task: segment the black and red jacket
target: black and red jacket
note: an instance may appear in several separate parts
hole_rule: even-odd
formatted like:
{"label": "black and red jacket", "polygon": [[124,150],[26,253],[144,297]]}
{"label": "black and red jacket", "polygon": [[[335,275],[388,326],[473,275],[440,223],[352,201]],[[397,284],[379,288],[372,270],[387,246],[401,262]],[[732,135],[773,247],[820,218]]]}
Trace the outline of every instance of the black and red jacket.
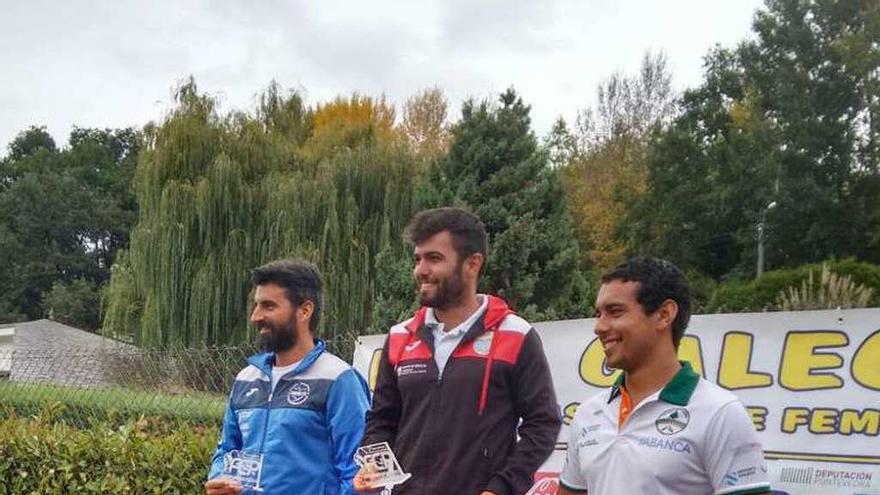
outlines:
{"label": "black and red jacket", "polygon": [[485,490],[501,495],[523,495],[531,486],[534,473],[553,451],[561,424],[561,419],[548,364],[540,339],[531,325],[511,311],[503,300],[489,295],[486,311],[466,333],[449,358],[441,378],[433,356],[433,332],[425,323],[426,308],[421,308],[414,317],[391,328],[383,350],[371,408],[362,445],[388,441],[404,470],[413,477],[393,490],[396,495],[477,495]]}

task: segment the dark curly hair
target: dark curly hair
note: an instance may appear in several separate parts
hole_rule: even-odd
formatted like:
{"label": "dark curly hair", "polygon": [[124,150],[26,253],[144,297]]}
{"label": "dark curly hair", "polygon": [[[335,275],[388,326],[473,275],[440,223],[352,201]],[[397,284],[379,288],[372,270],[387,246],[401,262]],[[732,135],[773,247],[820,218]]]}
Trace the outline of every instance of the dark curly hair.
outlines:
{"label": "dark curly hair", "polygon": [[480,253],[485,259],[487,252],[488,242],[485,228],[482,222],[476,215],[460,208],[444,207],[419,212],[410,220],[403,235],[409,243],[416,245],[444,231],[449,231],[452,238],[453,245],[459,257],[459,262],[462,262],[474,253]]}
{"label": "dark curly hair", "polygon": [[677,348],[690,320],[690,292],[686,279],[678,267],[666,260],[655,258],[640,257],[631,259],[619,265],[601,276],[600,280],[602,284],[617,280],[628,282],[639,282],[636,298],[646,314],[651,314],[658,310],[665,300],[673,300],[678,306],[678,312],[672,324],[672,332],[673,344]]}
{"label": "dark curly hair", "polygon": [[309,323],[310,331],[314,334],[319,324],[322,305],[322,282],[320,272],[314,264],[301,259],[283,259],[270,262],[254,269],[252,273],[251,282],[255,285],[262,285],[273,283],[285,289],[286,297],[295,308],[307,301],[311,301],[314,307]]}

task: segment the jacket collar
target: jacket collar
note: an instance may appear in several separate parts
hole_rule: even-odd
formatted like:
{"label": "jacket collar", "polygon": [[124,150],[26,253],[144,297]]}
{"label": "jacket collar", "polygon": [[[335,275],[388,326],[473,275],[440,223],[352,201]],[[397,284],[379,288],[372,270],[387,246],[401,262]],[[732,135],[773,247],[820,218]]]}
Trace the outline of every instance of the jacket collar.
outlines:
{"label": "jacket collar", "polygon": [[[504,319],[513,312],[503,299],[490,295],[484,295],[487,299],[487,307],[483,314],[467,332],[462,340],[470,340],[488,330],[497,328]],[[425,326],[425,322],[428,309],[427,307],[421,307],[415,314],[410,322],[404,327],[412,334],[418,333],[419,329]]]}
{"label": "jacket collar", "polygon": [[[315,346],[303,359],[295,369],[290,373],[297,374],[301,373],[309,368],[326,349],[326,343],[320,339],[314,339]],[[256,367],[267,375],[271,375],[271,370],[275,363],[276,356],[274,352],[266,352],[251,356],[248,360],[248,363]]]}

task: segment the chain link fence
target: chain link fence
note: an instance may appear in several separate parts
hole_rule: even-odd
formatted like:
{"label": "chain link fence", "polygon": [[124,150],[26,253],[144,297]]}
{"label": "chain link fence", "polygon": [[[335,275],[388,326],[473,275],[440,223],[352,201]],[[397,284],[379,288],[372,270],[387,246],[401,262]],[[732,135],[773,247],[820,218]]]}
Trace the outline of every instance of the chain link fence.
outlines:
{"label": "chain link fence", "polygon": [[[143,416],[154,416],[200,424],[218,425],[221,421],[227,396],[235,376],[247,364],[246,359],[258,351],[252,346],[197,349],[147,350],[120,344],[95,348],[76,348],[16,349],[0,348],[0,416],[49,415],[79,425],[87,425],[97,421],[122,421]],[[328,350],[350,362],[356,343],[356,337],[327,341]]]}

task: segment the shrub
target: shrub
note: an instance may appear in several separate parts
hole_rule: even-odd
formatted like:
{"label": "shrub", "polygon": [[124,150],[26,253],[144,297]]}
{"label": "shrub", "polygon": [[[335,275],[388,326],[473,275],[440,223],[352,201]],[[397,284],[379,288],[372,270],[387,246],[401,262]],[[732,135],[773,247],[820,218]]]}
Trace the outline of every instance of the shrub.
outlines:
{"label": "shrub", "polygon": [[873,289],[853,282],[850,276],[840,276],[830,271],[827,264],[823,264],[821,274],[817,281],[811,269],[807,280],[803,281],[799,287],[790,287],[780,292],[777,297],[777,308],[785,311],[802,310],[844,308],[844,309],[866,307],[873,295]]}
{"label": "shrub", "polygon": [[712,295],[718,287],[718,283],[708,276],[703,274],[696,270],[690,270],[685,273],[690,288],[691,300],[691,310],[693,314],[701,314],[707,312],[706,309],[711,299]]}
{"label": "shrub", "polygon": [[55,418],[49,407],[35,418],[10,417],[0,420],[0,495],[15,494],[63,495],[70,494],[181,494],[202,493],[211,455],[219,432],[213,427],[193,427],[187,424],[147,418],[130,421],[118,426],[102,422],[85,429],[79,429]]}
{"label": "shrub", "polygon": [[[783,291],[791,287],[798,287],[808,279],[811,271],[821,271],[821,264],[811,264],[793,268],[765,272],[760,279],[753,280],[728,282],[720,285],[714,292],[706,308],[706,313],[761,311],[777,309],[777,296]],[[868,302],[868,306],[880,306],[880,266],[855,260],[851,259],[827,261],[828,269],[839,276],[849,276],[853,283],[873,289],[873,294]]]}

